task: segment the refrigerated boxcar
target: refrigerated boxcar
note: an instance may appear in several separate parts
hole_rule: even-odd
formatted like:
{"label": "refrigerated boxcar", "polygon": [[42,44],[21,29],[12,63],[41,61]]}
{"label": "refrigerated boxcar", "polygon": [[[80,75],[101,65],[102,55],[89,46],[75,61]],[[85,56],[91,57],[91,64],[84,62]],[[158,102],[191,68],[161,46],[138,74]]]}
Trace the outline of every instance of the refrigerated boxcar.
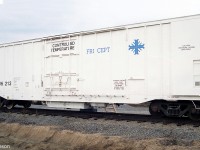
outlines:
{"label": "refrigerated boxcar", "polygon": [[134,24],[88,31],[65,34],[9,43],[0,44],[0,106],[6,105],[9,110],[17,104],[29,107],[33,101],[40,101],[51,107],[87,109],[98,107],[105,107],[109,104],[138,104],[148,102],[150,103],[149,110],[152,115],[179,116],[186,116],[197,119],[199,118],[200,100],[200,15],[191,16]]}

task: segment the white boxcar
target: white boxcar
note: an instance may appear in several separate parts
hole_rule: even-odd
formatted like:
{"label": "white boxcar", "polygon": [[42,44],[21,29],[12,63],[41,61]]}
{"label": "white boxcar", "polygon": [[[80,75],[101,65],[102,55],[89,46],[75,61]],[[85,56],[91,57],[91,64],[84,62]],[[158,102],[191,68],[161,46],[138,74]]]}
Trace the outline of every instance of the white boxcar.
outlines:
{"label": "white boxcar", "polygon": [[[197,111],[200,99],[200,15],[193,16],[128,25],[84,32],[79,32],[41,38],[4,44],[0,44],[0,95],[3,101],[8,103],[14,100],[39,101],[45,101],[47,105],[68,108],[84,108],[97,105],[110,103],[117,104],[135,104],[157,100],[158,104],[154,105],[151,111],[158,112],[162,111],[161,105],[163,100],[176,102],[184,100],[191,103]],[[178,107],[182,107],[182,103],[174,106],[177,103],[167,103],[167,108],[165,114],[170,110],[174,111],[179,110]]]}

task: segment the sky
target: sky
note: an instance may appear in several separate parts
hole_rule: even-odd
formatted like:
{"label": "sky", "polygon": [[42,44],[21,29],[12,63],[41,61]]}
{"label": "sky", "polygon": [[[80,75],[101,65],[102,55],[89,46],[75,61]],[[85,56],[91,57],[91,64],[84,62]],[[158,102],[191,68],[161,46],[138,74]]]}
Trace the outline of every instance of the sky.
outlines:
{"label": "sky", "polygon": [[46,36],[62,34],[74,32],[85,31],[89,30],[122,25],[129,24],[172,18],[177,17],[193,15],[200,14],[200,0],[5,0],[0,0],[0,43],[4,43],[35,38],[38,38]]}

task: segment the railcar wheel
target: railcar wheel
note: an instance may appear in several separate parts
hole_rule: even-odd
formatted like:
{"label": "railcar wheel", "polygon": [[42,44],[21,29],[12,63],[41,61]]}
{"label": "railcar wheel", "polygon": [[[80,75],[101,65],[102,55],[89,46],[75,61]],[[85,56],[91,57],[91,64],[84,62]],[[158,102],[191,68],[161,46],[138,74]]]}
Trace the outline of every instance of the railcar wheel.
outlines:
{"label": "railcar wheel", "polygon": [[188,115],[188,116],[191,120],[198,121],[200,120],[200,114],[196,113],[196,112],[195,108],[191,107],[193,108],[190,108]]}
{"label": "railcar wheel", "polygon": [[160,107],[159,102],[151,102],[149,107],[149,111],[152,116],[162,116],[162,113],[160,111],[159,105]]}
{"label": "railcar wheel", "polygon": [[29,108],[31,106],[31,102],[26,102],[23,104],[24,108]]}
{"label": "railcar wheel", "polygon": [[1,109],[4,105],[5,104],[3,99],[0,99],[0,107]]}
{"label": "railcar wheel", "polygon": [[14,108],[15,104],[13,101],[9,100],[7,101],[6,102],[6,107],[7,109],[11,109]]}

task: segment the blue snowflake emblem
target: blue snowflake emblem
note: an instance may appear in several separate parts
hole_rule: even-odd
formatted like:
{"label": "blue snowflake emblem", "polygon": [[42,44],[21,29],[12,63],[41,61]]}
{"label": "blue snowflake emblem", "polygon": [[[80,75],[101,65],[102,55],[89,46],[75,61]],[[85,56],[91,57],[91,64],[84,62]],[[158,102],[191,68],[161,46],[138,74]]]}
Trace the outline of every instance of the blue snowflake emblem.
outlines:
{"label": "blue snowflake emblem", "polygon": [[129,50],[130,50],[135,54],[133,55],[138,55],[141,50],[144,49],[144,44],[143,44],[138,40],[140,39],[138,39],[134,40],[134,42],[130,45],[129,46]]}

